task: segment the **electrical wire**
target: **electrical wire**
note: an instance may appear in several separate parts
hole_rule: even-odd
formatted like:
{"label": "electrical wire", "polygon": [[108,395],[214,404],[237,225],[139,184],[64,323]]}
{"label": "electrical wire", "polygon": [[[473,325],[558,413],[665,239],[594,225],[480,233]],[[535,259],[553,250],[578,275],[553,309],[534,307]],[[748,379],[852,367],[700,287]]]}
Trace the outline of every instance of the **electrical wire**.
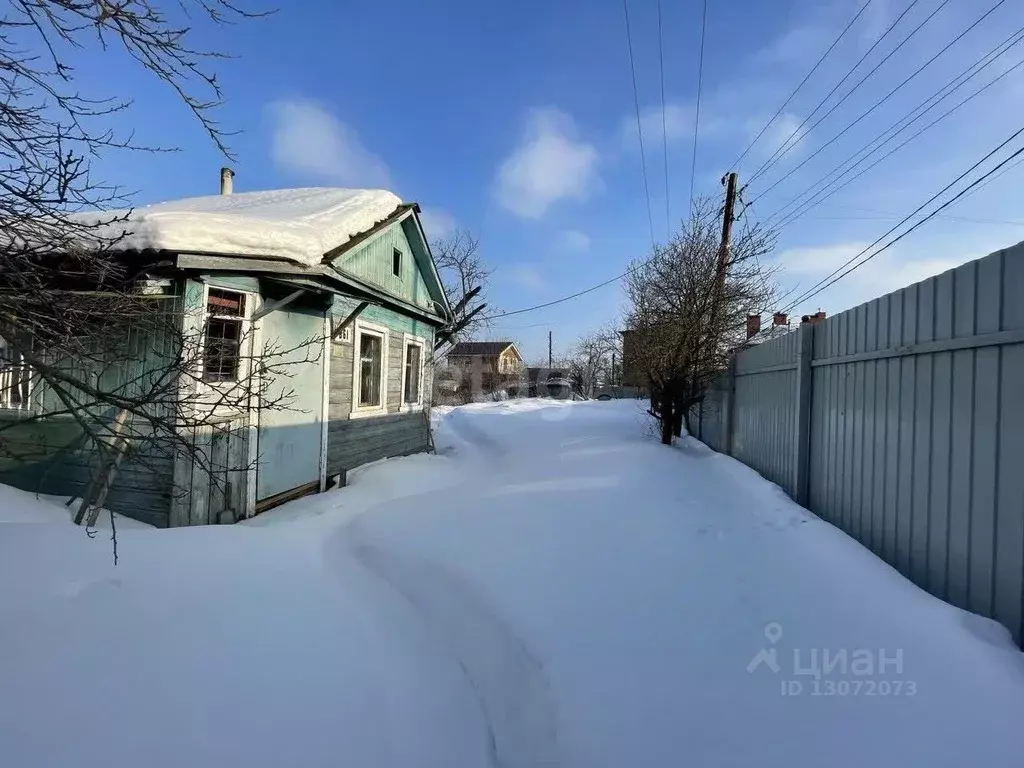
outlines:
{"label": "electrical wire", "polygon": [[805,301],[821,292],[837,282],[914,231],[942,211],[963,197],[997,170],[1001,168],[1014,158],[1024,154],[1024,145],[1006,159],[941,206],[935,211],[916,223],[909,229],[892,240],[860,262],[850,267],[806,298],[801,300]]}
{"label": "electrical wire", "polygon": [[[781,159],[780,153],[788,152],[799,140],[790,147],[789,142],[801,132],[804,127],[835,93],[854,73],[860,66],[893,30],[920,0],[912,0],[909,4],[829,92],[819,102],[773,153],[769,156],[748,180],[747,184],[759,177]],[[866,75],[837,101],[822,118],[817,121],[808,132],[829,116],[843,103],[894,54],[905,44],[950,1],[946,0],[937,8],[920,24],[909,33],[902,41],[869,71]]]}
{"label": "electrical wire", "polygon": [[[1024,58],[966,97],[859,172],[843,181],[842,179],[896,138],[1015,45],[1024,40],[1024,26],[997,47],[1006,46],[997,53],[995,49],[900,119],[814,183],[792,198],[763,220],[766,225],[774,219],[779,219],[773,226],[780,229],[790,224],[840,191],[927,131],[1024,65]],[[895,128],[899,129],[872,148],[874,144],[891,132]],[[915,116],[911,117],[931,100],[936,100]],[[842,171],[831,181],[825,182],[838,171]],[[939,95],[952,85],[952,89],[943,95]],[[970,70],[978,67],[976,71],[969,75]],[[994,54],[990,61],[981,63]]]}
{"label": "electrical wire", "polygon": [[838,133],[818,148],[796,166],[761,193],[760,198],[769,193],[809,162],[883,104],[970,32],[1008,0],[998,0],[998,2],[924,63],[910,75],[854,120],[848,124]]}
{"label": "electrical wire", "polygon": [[663,135],[663,152],[664,164],[665,198],[666,228],[667,238],[671,238],[671,212],[669,170],[665,85],[663,29],[662,0],[658,0],[657,4],[659,64],[660,72],[661,108]]}
{"label": "electrical wire", "polygon": [[656,238],[654,232],[652,209],[643,138],[639,99],[628,8],[628,0],[623,0],[626,33],[636,117],[641,160],[641,164],[645,194],[647,203],[647,210],[652,248],[656,247]]}
{"label": "electrical wire", "polygon": [[695,174],[701,103],[702,83],[702,78],[706,32],[707,10],[708,1],[704,0],[703,4],[698,64],[698,71],[693,144],[692,154],[688,210],[692,210],[693,205]]}
{"label": "electrical wire", "polygon": [[782,113],[842,39],[871,3],[873,0],[867,0],[860,8],[854,16],[817,61],[771,118],[761,129],[736,160],[729,166],[733,169],[737,169],[740,163],[767,130]]}
{"label": "electrical wire", "polygon": [[849,259],[795,300],[783,311],[788,312],[800,303],[811,298],[887,248],[937,215],[951,204],[962,197],[1013,159],[1024,152],[1023,147],[968,186],[949,201],[916,223],[909,229],[850,269],[848,267],[915,216],[1010,143],[1024,132],[1023,126],[938,192],[869,245]]}

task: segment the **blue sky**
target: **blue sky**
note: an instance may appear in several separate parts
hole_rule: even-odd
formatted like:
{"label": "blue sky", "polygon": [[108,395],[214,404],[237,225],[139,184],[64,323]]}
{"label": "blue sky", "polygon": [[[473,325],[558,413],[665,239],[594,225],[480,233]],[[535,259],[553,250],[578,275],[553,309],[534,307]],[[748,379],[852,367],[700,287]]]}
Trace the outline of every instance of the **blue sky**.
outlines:
{"label": "blue sky", "polygon": [[[496,276],[489,297],[495,307],[510,310],[551,300],[612,277],[651,249],[622,5],[615,0],[530,0],[501,4],[467,0],[367,3],[309,0],[282,6],[277,15],[224,28],[198,28],[194,43],[233,55],[215,66],[228,101],[217,115],[226,129],[241,131],[231,139],[237,191],[308,185],[384,186],[423,206],[433,235],[459,225],[479,234]],[[694,186],[697,193],[721,195],[720,178],[865,0],[708,0],[703,92]],[[1023,66],[827,202],[782,230],[776,257],[782,291],[812,284],[867,245],[1024,123]],[[952,0],[844,104],[747,190],[751,216],[766,216],[843,160],[1024,23],[1024,5],[1010,0],[870,116],[762,198],[763,190],[817,149],[988,9],[997,0]],[[136,104],[118,119],[139,141],[181,148],[175,155],[111,154],[98,165],[99,175],[137,191],[136,204],[216,192],[221,158],[194,118],[162,86],[119,54],[94,51],[75,57],[77,86],[90,95],[131,95]],[[1007,174],[909,237],[800,308],[834,312],[1024,239],[1019,188],[1024,166]],[[669,209],[675,222],[688,208],[701,1],[663,0]],[[785,138],[911,0],[872,0],[859,21],[743,161],[741,183]],[[629,0],[655,235],[664,240],[667,225],[656,0]],[[554,330],[557,353],[581,333],[617,319],[623,307],[621,288],[614,284],[569,303],[496,321],[491,336],[516,339],[531,360],[546,354],[547,331]],[[929,114],[935,116],[1024,57],[1024,45],[1017,45]],[[920,0],[867,64],[884,55],[943,0]]]}

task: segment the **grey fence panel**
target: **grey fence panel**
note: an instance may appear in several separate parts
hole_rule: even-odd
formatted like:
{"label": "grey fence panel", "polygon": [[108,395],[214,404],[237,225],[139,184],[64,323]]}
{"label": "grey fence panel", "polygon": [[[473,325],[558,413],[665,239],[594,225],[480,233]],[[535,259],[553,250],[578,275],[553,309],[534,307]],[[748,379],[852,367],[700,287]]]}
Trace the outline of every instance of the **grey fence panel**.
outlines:
{"label": "grey fence panel", "polygon": [[[731,447],[732,454],[798,498],[802,492],[810,509],[851,535],[925,589],[955,605],[1000,620],[1024,645],[1024,247],[1023,243],[875,300],[818,324],[739,352],[734,359],[735,379],[725,379],[702,404],[700,438],[716,449]],[[809,381],[810,396],[801,399],[797,392],[802,375]],[[810,356],[800,354],[803,333]],[[804,476],[804,491],[796,484]]]}
{"label": "grey fence panel", "polygon": [[798,334],[790,333],[775,340],[755,346],[738,354],[735,367],[735,402],[733,406],[734,428],[732,438],[732,454],[792,494],[795,482],[796,400]]}

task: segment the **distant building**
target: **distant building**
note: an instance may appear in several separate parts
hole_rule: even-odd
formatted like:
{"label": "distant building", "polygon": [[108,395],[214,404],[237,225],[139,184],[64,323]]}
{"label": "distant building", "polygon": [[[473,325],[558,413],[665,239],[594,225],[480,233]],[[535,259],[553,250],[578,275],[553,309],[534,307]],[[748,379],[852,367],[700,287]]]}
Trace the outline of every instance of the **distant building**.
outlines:
{"label": "distant building", "polygon": [[520,374],[524,366],[522,356],[512,341],[467,341],[456,343],[448,353],[447,359],[450,366],[511,376]]}

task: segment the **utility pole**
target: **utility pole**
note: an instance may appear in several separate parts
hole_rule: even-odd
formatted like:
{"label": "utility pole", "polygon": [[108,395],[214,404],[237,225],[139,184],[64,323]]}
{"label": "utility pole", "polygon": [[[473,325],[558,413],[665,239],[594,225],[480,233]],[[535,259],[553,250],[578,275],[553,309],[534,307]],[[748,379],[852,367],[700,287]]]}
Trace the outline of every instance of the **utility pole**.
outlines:
{"label": "utility pole", "polygon": [[731,172],[727,175],[726,184],[726,195],[723,216],[722,234],[717,271],[717,288],[719,297],[724,287],[725,276],[728,266],[731,243],[732,226],[735,218],[735,206],[738,178],[738,173]]}
{"label": "utility pole", "polygon": [[549,339],[548,362],[548,369],[551,369],[553,364],[552,345],[552,332],[553,331],[549,330]]}

